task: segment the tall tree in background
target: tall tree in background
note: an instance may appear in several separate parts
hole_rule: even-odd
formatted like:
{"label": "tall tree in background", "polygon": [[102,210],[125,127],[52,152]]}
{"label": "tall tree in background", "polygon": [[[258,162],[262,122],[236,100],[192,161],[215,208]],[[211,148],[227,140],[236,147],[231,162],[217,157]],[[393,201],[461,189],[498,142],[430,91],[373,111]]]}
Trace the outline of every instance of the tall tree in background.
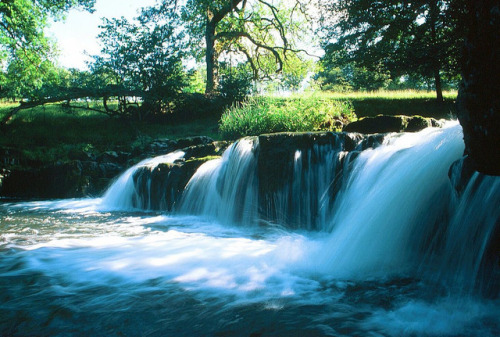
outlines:
{"label": "tall tree in background", "polygon": [[255,79],[261,76],[269,76],[271,72],[281,72],[285,66],[289,54],[297,55],[301,51],[298,44],[297,38],[305,36],[306,24],[304,18],[307,14],[306,1],[246,0],[218,0],[214,1],[202,0],[188,0],[183,10],[183,16],[200,54],[205,55],[206,69],[206,93],[211,94],[217,90],[218,74],[217,70],[219,58],[223,53],[237,54],[250,65]]}
{"label": "tall tree in background", "polygon": [[352,62],[368,69],[381,68],[389,70],[393,78],[407,74],[416,74],[426,78],[433,78],[437,100],[442,102],[442,74],[454,75],[458,74],[458,62],[463,35],[459,28],[459,16],[454,12],[460,8],[452,6],[453,0],[424,0],[406,1],[396,0],[380,1],[358,0],[329,0],[321,4],[323,14],[322,27],[326,35],[324,46],[327,53],[338,54],[341,61]]}

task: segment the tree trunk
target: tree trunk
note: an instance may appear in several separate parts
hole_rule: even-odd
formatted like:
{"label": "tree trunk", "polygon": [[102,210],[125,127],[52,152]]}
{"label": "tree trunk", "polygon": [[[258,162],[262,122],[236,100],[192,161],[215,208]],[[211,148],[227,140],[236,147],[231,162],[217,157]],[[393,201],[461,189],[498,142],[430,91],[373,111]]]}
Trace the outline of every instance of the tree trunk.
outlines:
{"label": "tree trunk", "polygon": [[207,21],[205,36],[206,48],[206,73],[207,71],[206,80],[206,85],[205,94],[210,95],[214,94],[217,88],[217,64],[215,46],[215,23],[209,19]]}
{"label": "tree trunk", "polygon": [[464,133],[465,153],[475,170],[487,174],[500,176],[500,75],[500,43],[500,5],[498,0],[476,0],[467,4],[467,27],[468,31],[465,42],[462,64],[462,80],[457,101],[458,117]]}
{"label": "tree trunk", "polygon": [[443,102],[442,85],[441,83],[440,68],[441,63],[439,57],[439,53],[437,43],[437,33],[436,28],[439,11],[438,5],[435,0],[431,0],[430,5],[430,13],[431,35],[431,44],[432,42],[431,51],[431,60],[433,64],[434,79],[435,85],[436,94],[436,98],[438,102]]}
{"label": "tree trunk", "polygon": [[444,102],[442,90],[441,78],[439,70],[439,68],[436,68],[434,72],[434,77],[436,94],[436,98],[438,102]]}

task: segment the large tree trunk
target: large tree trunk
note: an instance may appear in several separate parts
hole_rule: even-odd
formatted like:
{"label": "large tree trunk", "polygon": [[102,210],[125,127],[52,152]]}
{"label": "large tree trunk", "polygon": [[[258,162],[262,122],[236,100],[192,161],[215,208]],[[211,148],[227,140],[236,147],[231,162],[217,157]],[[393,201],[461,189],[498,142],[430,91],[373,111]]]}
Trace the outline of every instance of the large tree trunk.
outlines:
{"label": "large tree trunk", "polygon": [[476,0],[468,2],[468,15],[467,20],[468,30],[465,42],[462,69],[462,83],[459,91],[458,102],[458,116],[464,132],[465,152],[476,170],[486,174],[495,175],[500,175],[500,75],[500,17],[500,0]]}
{"label": "large tree trunk", "polygon": [[210,95],[216,92],[218,84],[218,73],[217,52],[215,47],[216,33],[216,27],[224,17],[233,11],[243,0],[226,0],[223,6],[216,11],[215,12],[211,6],[207,9],[206,18],[206,28],[205,32],[206,52],[206,67],[207,73],[205,94]]}
{"label": "large tree trunk", "polygon": [[218,78],[217,69],[217,63],[215,47],[215,24],[209,17],[207,21],[205,36],[206,48],[206,69],[207,73],[206,78],[206,85],[205,94],[210,95],[214,93],[217,88],[217,76]]}

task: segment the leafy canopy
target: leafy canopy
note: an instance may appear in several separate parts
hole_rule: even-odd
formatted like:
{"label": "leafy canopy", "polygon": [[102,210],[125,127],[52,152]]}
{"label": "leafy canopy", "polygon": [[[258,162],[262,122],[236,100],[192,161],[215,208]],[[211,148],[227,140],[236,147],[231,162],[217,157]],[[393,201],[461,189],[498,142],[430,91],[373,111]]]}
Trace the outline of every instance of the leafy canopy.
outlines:
{"label": "leafy canopy", "polygon": [[0,84],[2,96],[19,97],[30,97],[36,89],[40,87],[45,79],[53,79],[54,71],[53,61],[54,49],[52,44],[44,33],[49,17],[58,20],[64,18],[64,13],[72,8],[79,8],[92,11],[95,0],[1,0],[0,5],[0,60],[4,73]]}
{"label": "leafy canopy", "polygon": [[462,37],[460,19],[462,15],[458,0],[425,0],[405,1],[397,0],[379,1],[357,0],[330,0],[321,3],[323,16],[322,20],[323,46],[326,52],[325,63],[331,63],[334,67],[354,62],[359,66],[372,71],[385,70],[390,71],[392,79],[405,75],[417,75],[426,78],[434,78],[438,81],[441,75],[452,77],[458,74],[458,62]]}
{"label": "leafy canopy", "polygon": [[[305,36],[309,36],[310,26],[308,18],[308,1],[244,0],[225,0],[211,1],[188,0],[182,10],[182,15],[191,39],[191,47],[194,55],[199,61],[204,57],[207,64],[207,81],[217,81],[218,62],[234,63],[243,62],[249,65],[253,79],[274,79],[274,74],[289,70],[292,64],[297,65],[296,59],[307,53],[301,46],[300,39]],[[211,85],[207,83],[207,92]]]}

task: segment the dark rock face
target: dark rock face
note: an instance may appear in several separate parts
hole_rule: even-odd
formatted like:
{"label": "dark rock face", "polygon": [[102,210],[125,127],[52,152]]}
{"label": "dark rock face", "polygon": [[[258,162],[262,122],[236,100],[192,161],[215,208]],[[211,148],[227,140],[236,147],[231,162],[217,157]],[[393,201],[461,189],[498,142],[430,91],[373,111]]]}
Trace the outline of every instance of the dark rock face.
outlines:
{"label": "dark rock face", "polygon": [[[43,165],[36,163],[27,162],[18,151],[6,148],[0,149],[0,159],[2,166],[0,173],[0,196],[4,197],[29,199],[36,198],[46,199],[61,198],[74,198],[101,195],[111,183],[113,178],[138,161],[143,158],[161,155],[177,150],[182,149],[186,152],[185,158],[198,157],[203,157],[220,154],[230,144],[225,142],[215,142],[209,137],[191,137],[186,139],[174,140],[156,140],[149,145],[144,153],[138,154],[136,158],[128,152],[109,151],[93,156],[82,152],[74,155],[72,160],[68,162]],[[188,172],[194,164],[190,164],[181,170]]]}
{"label": "dark rock face", "polygon": [[2,195],[11,197],[22,198],[31,198],[35,196],[42,198],[67,198],[79,195],[85,192],[85,186],[89,184],[86,177],[82,176],[82,164],[78,160],[63,164],[56,164],[40,169],[15,169],[8,173],[2,182]]}
{"label": "dark rock face", "polygon": [[137,195],[134,201],[134,207],[150,210],[172,211],[177,203],[181,198],[187,184],[198,168],[204,163],[221,155],[230,143],[224,142],[213,142],[205,144],[195,145],[182,149],[185,154],[184,159],[178,160],[173,163],[161,163],[153,168],[147,167],[141,167],[133,175],[134,184],[137,191]]}
{"label": "dark rock face", "polygon": [[[291,227],[317,229],[323,217],[327,216],[328,211],[338,192],[344,178],[348,174],[352,160],[364,149],[377,146],[383,141],[383,135],[364,136],[354,133],[314,132],[316,133],[288,133],[266,134],[258,137],[257,162],[258,193],[259,207],[259,218],[275,223],[285,223]],[[328,181],[327,186],[323,181]]]}
{"label": "dark rock face", "polygon": [[152,169],[144,167],[135,172],[133,177],[135,186],[137,187],[139,197],[134,206],[144,209],[151,210],[164,210],[169,211],[173,210],[174,206],[180,199],[185,187],[190,179],[199,167],[211,157],[204,160],[181,161],[173,164],[162,163]]}
{"label": "dark rock face", "polygon": [[458,117],[464,132],[464,139],[466,148],[465,152],[469,157],[475,169],[480,172],[491,175],[500,175],[500,47],[500,5],[498,0],[477,0],[466,2],[468,15],[467,20],[468,30],[465,42],[462,64],[462,81],[457,102],[458,106]]}
{"label": "dark rock face", "polygon": [[349,124],[344,127],[343,131],[348,132],[356,132],[366,134],[398,132],[416,132],[431,126],[440,126],[440,123],[436,120],[432,118],[426,118],[419,116],[397,116],[379,115],[374,117],[366,117]]}
{"label": "dark rock face", "polygon": [[345,133],[319,132],[313,132],[309,133],[285,133],[265,134],[258,137],[259,142],[258,167],[260,185],[265,189],[265,193],[272,193],[282,189],[283,185],[292,177],[294,158],[296,151],[306,150],[311,148],[315,145],[329,145],[338,150],[350,151],[354,149],[362,138],[361,135]]}

